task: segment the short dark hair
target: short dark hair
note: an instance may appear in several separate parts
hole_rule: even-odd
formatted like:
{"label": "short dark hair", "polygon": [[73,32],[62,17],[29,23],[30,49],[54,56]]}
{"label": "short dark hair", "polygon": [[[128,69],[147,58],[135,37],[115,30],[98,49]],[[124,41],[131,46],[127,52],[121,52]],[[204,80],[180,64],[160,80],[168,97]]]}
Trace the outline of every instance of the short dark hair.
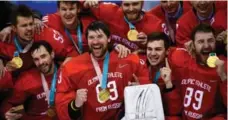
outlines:
{"label": "short dark hair", "polygon": [[58,0],[57,3],[57,7],[60,8],[60,3],[63,2],[67,4],[76,4],[78,8],[80,4],[79,1],[68,1]]}
{"label": "short dark hair", "polygon": [[16,25],[18,21],[17,22],[17,17],[20,16],[30,18],[28,17],[33,17],[34,19],[33,13],[31,9],[25,5],[21,4],[23,5],[18,5],[13,11],[11,15],[11,23],[14,25]]}
{"label": "short dark hair", "polygon": [[107,25],[101,21],[92,21],[94,22],[90,23],[86,30],[86,37],[88,40],[88,32],[91,31],[95,31],[102,30],[109,39],[110,35],[110,31]]}
{"label": "short dark hair", "polygon": [[53,50],[52,46],[46,41],[44,40],[38,40],[40,41],[35,41],[32,45],[29,51],[30,51],[31,54],[36,50],[40,48],[42,46],[46,47],[45,48],[48,52],[48,53],[52,54],[51,53]]}
{"label": "short dark hair", "polygon": [[200,23],[200,24],[196,26],[193,30],[191,34],[191,38],[194,42],[195,40],[195,34],[198,32],[203,32],[208,33],[212,32],[213,34],[214,35],[215,35],[215,31],[212,27],[211,25],[203,23]]}
{"label": "short dark hair", "polygon": [[146,44],[147,46],[149,42],[157,41],[160,40],[164,41],[164,46],[166,50],[170,47],[171,43],[171,41],[169,37],[163,32],[153,32],[147,36],[147,44]]}

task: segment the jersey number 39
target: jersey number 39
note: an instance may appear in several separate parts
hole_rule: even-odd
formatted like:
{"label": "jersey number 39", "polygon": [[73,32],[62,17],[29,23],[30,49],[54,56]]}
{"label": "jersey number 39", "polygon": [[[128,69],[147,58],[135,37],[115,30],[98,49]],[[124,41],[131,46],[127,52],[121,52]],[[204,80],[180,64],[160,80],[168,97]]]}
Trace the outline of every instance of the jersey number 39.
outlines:
{"label": "jersey number 39", "polygon": [[[117,99],[118,97],[118,93],[116,85],[116,82],[115,81],[111,81],[107,83],[107,87],[109,91],[110,94],[109,99],[113,101]],[[99,94],[101,90],[100,91],[101,86],[99,83],[96,87],[97,99],[99,103],[104,103],[105,101],[100,100],[99,95]]]}

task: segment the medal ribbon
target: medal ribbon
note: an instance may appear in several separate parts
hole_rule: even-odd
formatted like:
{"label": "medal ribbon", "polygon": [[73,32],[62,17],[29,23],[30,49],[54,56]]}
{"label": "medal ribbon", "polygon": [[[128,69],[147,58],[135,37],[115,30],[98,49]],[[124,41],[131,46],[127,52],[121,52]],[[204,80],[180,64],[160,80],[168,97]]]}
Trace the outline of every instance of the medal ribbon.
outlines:
{"label": "medal ribbon", "polygon": [[17,37],[14,37],[14,43],[16,46],[17,52],[21,53],[23,50],[17,39]]}
{"label": "medal ribbon", "polygon": [[210,24],[212,19],[212,18],[214,15],[214,6],[213,9],[209,16],[210,17],[204,18],[199,15],[198,15],[197,11],[196,14],[198,19],[201,24],[202,21],[209,20],[210,20]]}
{"label": "medal ribbon", "polygon": [[133,29],[135,29],[135,27],[132,23],[128,21],[126,17],[124,15],[124,20],[126,21],[129,26],[130,30]]}
{"label": "medal ribbon", "polygon": [[54,101],[56,89],[56,85],[57,75],[57,68],[58,67],[54,66],[54,72],[52,80],[51,85],[50,91],[49,91],[47,82],[43,74],[41,72],[41,76],[42,84],[43,88],[46,94],[46,97],[48,101],[48,105],[51,106],[55,105],[54,104]]}
{"label": "medal ribbon", "polygon": [[83,49],[82,40],[82,36],[81,29],[79,28],[81,28],[79,24],[77,27],[77,31],[78,43],[78,47],[76,44],[74,40],[69,31],[65,28],[65,32],[67,35],[69,39],[70,37],[70,39],[73,43],[76,49],[79,53],[80,54],[82,54]]}
{"label": "medal ribbon", "polygon": [[33,43],[33,41],[31,42],[27,45],[26,46],[23,50],[21,46],[22,45],[20,45],[16,36],[15,36],[13,40],[14,40],[14,44],[15,44],[17,50],[14,52],[14,57],[20,56],[19,55],[19,53],[26,53],[31,47]]}
{"label": "medal ribbon", "polygon": [[101,70],[98,63],[92,55],[93,54],[90,54],[93,65],[98,78],[100,82],[101,86],[102,89],[106,89],[107,85],[106,87],[108,75],[108,72],[109,60],[110,56],[108,51],[105,56],[104,62],[103,65],[103,74],[101,74]]}
{"label": "medal ribbon", "polygon": [[176,19],[180,17],[183,11],[183,9],[180,3],[179,4],[179,5],[177,13],[173,16],[167,15],[169,14],[165,12],[165,22],[167,26],[169,33],[169,35],[172,41],[172,43],[175,43],[175,31],[177,30],[173,30],[173,29],[170,23],[169,19]]}
{"label": "medal ribbon", "polygon": [[[158,70],[155,75],[154,79],[153,80],[154,83],[158,83],[157,82],[160,76],[160,71]],[[152,71],[150,65],[149,67],[149,75],[151,81],[152,79]]]}

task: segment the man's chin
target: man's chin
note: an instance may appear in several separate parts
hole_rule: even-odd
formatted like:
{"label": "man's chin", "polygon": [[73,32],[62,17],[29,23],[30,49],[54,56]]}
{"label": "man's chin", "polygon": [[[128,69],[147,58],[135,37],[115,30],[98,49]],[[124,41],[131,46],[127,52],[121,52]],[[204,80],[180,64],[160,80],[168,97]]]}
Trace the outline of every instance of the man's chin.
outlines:
{"label": "man's chin", "polygon": [[133,21],[137,19],[137,16],[135,15],[128,15],[127,18],[129,21]]}

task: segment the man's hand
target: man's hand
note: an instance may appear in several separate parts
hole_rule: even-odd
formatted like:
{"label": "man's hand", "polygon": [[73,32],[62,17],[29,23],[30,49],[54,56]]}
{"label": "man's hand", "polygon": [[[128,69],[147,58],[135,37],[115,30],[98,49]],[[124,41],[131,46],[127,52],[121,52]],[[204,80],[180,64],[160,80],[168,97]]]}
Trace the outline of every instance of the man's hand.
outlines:
{"label": "man's hand", "polygon": [[131,50],[124,46],[125,45],[118,44],[115,46],[115,50],[119,53],[118,56],[119,58],[123,58],[127,57],[127,55],[131,53]]}
{"label": "man's hand", "polygon": [[139,42],[143,45],[146,45],[147,41],[147,36],[144,32],[140,32],[137,36],[137,42]]}
{"label": "man's hand", "polygon": [[217,73],[220,77],[222,81],[226,81],[227,79],[227,75],[225,71],[224,63],[225,63],[223,60],[217,59],[215,63],[215,64],[217,68],[216,69]]}
{"label": "man's hand", "polygon": [[4,75],[5,71],[4,68],[5,70],[4,66],[3,61],[4,60],[0,59],[0,78],[1,80]]}
{"label": "man's hand", "polygon": [[84,8],[94,8],[98,7],[99,1],[100,0],[85,0],[84,5],[83,3]]}
{"label": "man's hand", "polygon": [[9,42],[7,43],[11,42],[12,38],[12,26],[7,26],[9,27],[5,27],[0,33],[0,40],[3,42]]}
{"label": "man's hand", "polygon": [[22,116],[23,115],[19,113],[15,113],[11,112],[16,108],[14,107],[13,107],[5,113],[5,118],[8,120],[16,120],[21,118]]}
{"label": "man's hand", "polygon": [[225,44],[227,43],[227,31],[223,31],[217,35],[216,40],[217,41],[219,41]]}
{"label": "man's hand", "polygon": [[133,78],[134,78],[135,82],[130,82],[129,80],[128,84],[129,86],[133,86],[141,84],[139,82],[139,81],[138,77],[134,74],[132,74]]}
{"label": "man's hand", "polygon": [[161,77],[163,80],[165,84],[167,89],[172,88],[173,87],[171,79],[171,70],[169,66],[169,64],[167,58],[165,58],[165,62],[166,66],[162,68],[160,68]]}
{"label": "man's hand", "polygon": [[192,40],[187,42],[184,44],[184,45],[187,51],[191,56],[195,57],[195,51],[194,46]]}
{"label": "man's hand", "polygon": [[8,62],[7,62],[6,66],[5,66],[7,70],[8,71],[12,71],[10,72],[17,70],[18,69],[16,64],[14,62],[10,61]]}
{"label": "man's hand", "polygon": [[42,22],[43,21],[37,18],[34,18],[34,22],[35,26],[34,25],[36,33],[39,34],[43,31],[44,27],[47,27],[47,25],[46,25]]}
{"label": "man's hand", "polygon": [[79,107],[83,106],[84,102],[88,101],[87,100],[87,96],[88,90],[86,89],[80,89],[78,90],[77,90],[75,104],[76,107],[81,108]]}

